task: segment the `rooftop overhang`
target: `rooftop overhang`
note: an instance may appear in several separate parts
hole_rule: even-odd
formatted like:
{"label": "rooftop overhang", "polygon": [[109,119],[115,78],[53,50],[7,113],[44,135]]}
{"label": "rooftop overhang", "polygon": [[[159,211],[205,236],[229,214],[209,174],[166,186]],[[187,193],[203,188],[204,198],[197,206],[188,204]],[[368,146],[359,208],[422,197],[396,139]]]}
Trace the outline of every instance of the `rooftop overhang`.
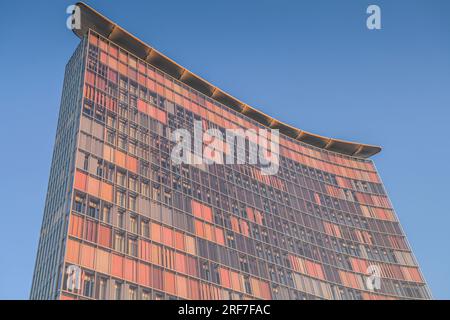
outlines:
{"label": "rooftop overhang", "polygon": [[186,69],[171,59],[131,34],[92,8],[80,1],[76,5],[80,8],[81,29],[73,29],[74,33],[81,38],[91,29],[122,47],[136,56],[194,89],[238,112],[243,114],[267,127],[275,129],[279,129],[281,133],[294,139],[313,146],[346,155],[362,158],[367,158],[381,151],[381,147],[377,146],[357,143],[340,140],[314,134],[305,131],[291,126],[273,118],[233,97],[192,72]]}

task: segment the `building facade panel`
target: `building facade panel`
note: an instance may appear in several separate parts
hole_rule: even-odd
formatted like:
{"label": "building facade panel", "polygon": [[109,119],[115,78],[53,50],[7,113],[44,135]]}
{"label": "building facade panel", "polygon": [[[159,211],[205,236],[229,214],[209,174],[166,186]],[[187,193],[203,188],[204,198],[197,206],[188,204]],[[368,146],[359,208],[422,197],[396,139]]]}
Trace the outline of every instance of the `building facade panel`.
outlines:
{"label": "building facade panel", "polygon": [[87,42],[82,40],[67,64],[65,72],[63,88],[53,155],[43,217],[30,297],[32,299],[57,299],[61,283],[60,278],[65,248],[67,222],[70,214],[70,201],[73,189],[71,184],[75,167],[74,163],[79,120],[81,114],[82,88],[84,73],[84,65]]}

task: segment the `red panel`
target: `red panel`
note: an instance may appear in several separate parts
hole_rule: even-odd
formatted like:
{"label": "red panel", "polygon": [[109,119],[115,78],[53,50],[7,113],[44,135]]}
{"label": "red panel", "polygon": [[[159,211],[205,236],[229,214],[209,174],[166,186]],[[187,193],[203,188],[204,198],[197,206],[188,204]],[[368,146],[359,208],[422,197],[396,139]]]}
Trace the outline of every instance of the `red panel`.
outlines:
{"label": "red panel", "polygon": [[138,161],[135,157],[128,155],[127,158],[127,169],[135,173],[137,173],[138,167]]}
{"label": "red panel", "polygon": [[112,254],[112,275],[118,277],[122,278],[123,276],[123,257],[119,256],[115,254]]}
{"label": "red panel", "polygon": [[79,242],[71,239],[68,239],[67,241],[66,256],[66,261],[76,264],[78,264],[79,260],[80,244]]}
{"label": "red panel", "polygon": [[71,235],[80,238],[82,238],[83,230],[83,218],[79,216],[73,214],[72,213],[70,217],[69,234]]}
{"label": "red panel", "polygon": [[95,248],[92,246],[86,244],[82,244],[81,247],[81,257],[80,264],[84,267],[91,269],[94,269],[94,262]]}
{"label": "red panel", "polygon": [[143,263],[139,263],[138,266],[138,282],[139,284],[144,286],[151,287],[152,284],[151,279],[151,275],[150,271],[151,267],[148,265]]}
{"label": "red panel", "polygon": [[136,261],[132,260],[128,258],[125,258],[124,261],[124,278],[129,281],[134,282],[136,282]]}
{"label": "red panel", "polygon": [[100,225],[99,228],[99,236],[98,241],[99,245],[110,248],[111,246],[111,228],[103,225]]}
{"label": "red panel", "polygon": [[81,191],[86,191],[86,186],[87,178],[86,174],[82,172],[77,170],[75,176],[75,180],[74,184],[75,188]]}

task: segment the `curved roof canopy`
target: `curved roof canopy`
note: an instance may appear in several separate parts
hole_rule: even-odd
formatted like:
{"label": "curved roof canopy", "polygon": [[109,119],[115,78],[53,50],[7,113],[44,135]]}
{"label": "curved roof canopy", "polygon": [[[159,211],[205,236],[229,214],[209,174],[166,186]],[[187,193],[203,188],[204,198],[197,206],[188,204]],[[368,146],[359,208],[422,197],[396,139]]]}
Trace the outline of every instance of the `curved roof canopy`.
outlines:
{"label": "curved roof canopy", "polygon": [[244,103],[213,85],[192,72],[181,66],[171,59],[134,36],[92,8],[81,2],[75,4],[79,7],[81,19],[80,29],[73,29],[74,33],[81,38],[91,29],[122,47],[138,57],[196,90],[204,94],[238,112],[243,114],[269,128],[278,129],[282,133],[294,139],[316,147],[355,157],[363,158],[367,158],[381,151],[381,147],[357,143],[340,140],[313,134],[291,126],[273,118],[258,110]]}

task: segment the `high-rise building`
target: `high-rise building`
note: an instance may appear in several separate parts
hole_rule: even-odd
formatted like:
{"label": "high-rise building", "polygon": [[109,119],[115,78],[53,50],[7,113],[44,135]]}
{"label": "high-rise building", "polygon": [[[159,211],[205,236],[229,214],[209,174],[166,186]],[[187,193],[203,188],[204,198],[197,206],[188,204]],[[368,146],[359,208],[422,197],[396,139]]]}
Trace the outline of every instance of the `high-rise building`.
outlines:
{"label": "high-rise building", "polygon": [[[326,138],[289,126],[249,106],[214,86],[138,39],[85,4],[78,3],[80,28],[73,30],[81,40],[66,69],[54,151],[31,293],[31,299],[405,299],[430,299],[431,295],[373,163],[369,158],[380,151],[379,147]],[[260,165],[251,163],[235,164],[175,163],[171,156],[175,142],[170,138],[177,128],[194,132],[196,122],[203,129],[279,129],[279,166],[277,174],[262,174]],[[251,136],[247,136],[245,146],[253,144]]]}

